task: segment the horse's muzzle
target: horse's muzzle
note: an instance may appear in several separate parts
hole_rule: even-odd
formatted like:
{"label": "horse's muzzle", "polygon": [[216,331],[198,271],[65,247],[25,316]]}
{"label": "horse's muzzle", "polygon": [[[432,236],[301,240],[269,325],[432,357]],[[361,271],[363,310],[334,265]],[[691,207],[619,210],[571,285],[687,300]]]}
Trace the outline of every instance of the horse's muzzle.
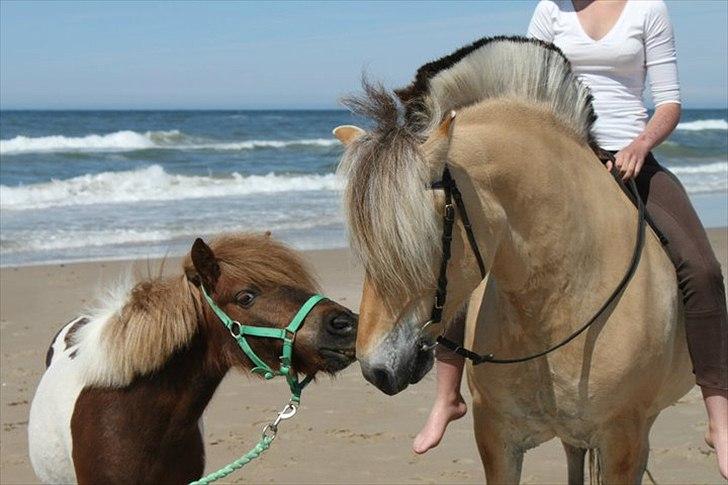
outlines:
{"label": "horse's muzzle", "polygon": [[412,352],[403,359],[398,356],[390,355],[391,358],[383,361],[376,362],[370,359],[360,360],[362,372],[365,379],[374,385],[385,394],[392,395],[399,393],[410,384],[414,384],[420,381],[432,367],[434,362],[434,352],[430,349],[423,349],[421,345],[413,345]]}

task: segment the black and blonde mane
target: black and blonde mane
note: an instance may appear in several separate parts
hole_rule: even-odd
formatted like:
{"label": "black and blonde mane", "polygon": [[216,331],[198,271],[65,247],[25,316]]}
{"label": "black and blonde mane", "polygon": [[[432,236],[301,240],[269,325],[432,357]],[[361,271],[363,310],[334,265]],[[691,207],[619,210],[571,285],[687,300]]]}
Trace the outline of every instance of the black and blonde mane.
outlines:
{"label": "black and blonde mane", "polygon": [[413,81],[409,86],[395,91],[405,110],[405,121],[414,131],[425,131],[432,125],[440,122],[444,114],[492,98],[508,97],[533,103],[545,103],[551,112],[584,141],[591,145],[594,139],[590,132],[596,117],[591,103],[592,97],[587,87],[578,80],[565,56],[555,45],[535,39],[516,36],[500,36],[480,39],[442,58],[426,64],[419,68]]}
{"label": "black and blonde mane", "polygon": [[414,294],[434,286],[433,260],[440,251],[440,224],[431,191],[425,190],[440,173],[444,160],[427,161],[421,147],[448,114],[489,99],[507,99],[539,106],[549,112],[579,141],[598,150],[591,129],[596,118],[588,88],[579,81],[566,58],[557,47],[538,40],[521,37],[495,37],[481,39],[442,58],[421,67],[410,85],[393,92],[364,80],[364,95],[346,98],[343,103],[357,114],[373,121],[374,129],[353,142],[347,149],[339,169],[349,180],[344,195],[352,245],[359,255],[370,279],[385,300],[407,293]]}

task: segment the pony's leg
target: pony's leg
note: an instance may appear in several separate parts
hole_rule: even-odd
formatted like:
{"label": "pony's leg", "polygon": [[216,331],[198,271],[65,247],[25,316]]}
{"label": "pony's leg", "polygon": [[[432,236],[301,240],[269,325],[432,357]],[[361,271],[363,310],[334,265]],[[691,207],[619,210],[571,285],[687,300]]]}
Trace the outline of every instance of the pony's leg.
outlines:
{"label": "pony's leg", "polygon": [[647,462],[649,454],[649,431],[655,419],[635,418],[611,420],[609,429],[605,429],[599,442],[599,451],[603,481],[607,484],[640,484],[647,466]]}
{"label": "pony's leg", "polygon": [[584,485],[584,472],[585,456],[587,449],[573,446],[563,441],[562,444],[566,453],[568,468],[568,485]]}
{"label": "pony's leg", "polygon": [[511,433],[506,432],[502,425],[493,419],[489,419],[485,411],[476,407],[474,411],[474,428],[476,441],[484,468],[487,483],[508,485],[520,483],[520,479],[523,459],[523,451],[516,446],[511,440]]}

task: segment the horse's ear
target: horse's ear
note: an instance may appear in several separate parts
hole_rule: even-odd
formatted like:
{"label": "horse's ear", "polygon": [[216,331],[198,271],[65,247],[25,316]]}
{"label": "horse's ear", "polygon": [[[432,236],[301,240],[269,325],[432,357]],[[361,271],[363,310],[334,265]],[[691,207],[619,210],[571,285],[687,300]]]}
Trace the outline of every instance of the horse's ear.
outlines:
{"label": "horse's ear", "polygon": [[456,111],[452,110],[445,116],[445,118],[440,125],[438,130],[441,135],[445,136],[449,137],[450,133],[454,120],[456,116]]}
{"label": "horse's ear", "polygon": [[220,268],[217,260],[212,250],[201,238],[197,238],[193,244],[190,255],[192,262],[194,268],[188,268],[187,277],[190,281],[196,284],[203,284],[206,290],[210,293],[214,291],[220,275]]}
{"label": "horse's ear", "polygon": [[343,125],[336,127],[333,131],[334,136],[345,145],[349,145],[351,143],[356,139],[366,133],[363,129],[353,125]]}

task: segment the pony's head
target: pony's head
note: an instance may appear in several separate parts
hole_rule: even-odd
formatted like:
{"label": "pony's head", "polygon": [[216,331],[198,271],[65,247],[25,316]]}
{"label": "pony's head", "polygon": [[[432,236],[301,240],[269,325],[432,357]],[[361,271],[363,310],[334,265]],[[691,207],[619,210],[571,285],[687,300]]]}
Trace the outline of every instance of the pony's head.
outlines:
{"label": "pony's head", "polygon": [[[218,307],[232,319],[244,325],[263,327],[285,328],[307,300],[316,293],[316,283],[304,264],[294,251],[265,235],[237,235],[218,238],[208,245],[201,239],[196,240],[184,264],[186,278],[202,293],[203,287]],[[308,313],[295,337],[293,348],[293,368],[298,372],[313,374],[319,371],[333,373],[341,370],[353,362],[357,322],[356,316],[346,308],[330,300],[322,300]],[[201,294],[200,310],[210,335],[215,335],[215,344],[225,356],[225,365],[249,368],[253,365]],[[278,369],[282,346],[282,340],[250,336],[246,337],[254,353],[273,369]]]}
{"label": "pony's head", "polygon": [[[351,125],[335,128],[334,135],[347,146],[339,171],[346,177],[345,204],[352,244],[366,271],[360,311],[357,341],[357,356],[365,378],[387,394],[394,394],[419,381],[433,366],[432,333],[423,331],[434,301],[438,269],[442,254],[441,244],[443,195],[430,187],[441,176],[448,148],[452,115],[445,116],[440,125],[425,138],[401,122],[398,100],[383,88],[364,82],[365,96],[347,99],[346,103],[353,111],[375,121],[375,126],[370,132]],[[472,268],[464,254],[467,250],[461,232],[456,229],[452,245],[454,270],[461,274],[448,285],[448,300],[443,310],[444,322],[453,316],[473,285]]]}

